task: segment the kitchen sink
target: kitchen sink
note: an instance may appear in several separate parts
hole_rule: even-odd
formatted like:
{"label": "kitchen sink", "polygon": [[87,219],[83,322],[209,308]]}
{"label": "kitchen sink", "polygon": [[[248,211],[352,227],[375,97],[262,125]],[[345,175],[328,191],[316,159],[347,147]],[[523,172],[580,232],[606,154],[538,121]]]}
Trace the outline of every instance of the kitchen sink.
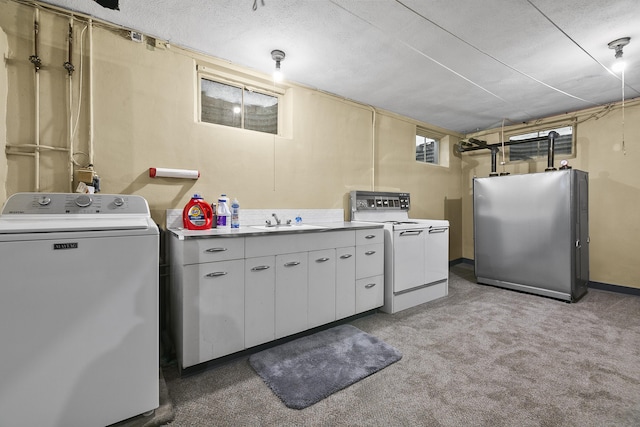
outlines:
{"label": "kitchen sink", "polygon": [[294,231],[299,230],[322,229],[327,228],[319,225],[303,224],[296,225],[294,224],[279,224],[281,225],[275,224],[277,225],[263,225],[257,226],[259,225],[249,226],[252,228],[268,231],[283,231],[287,230]]}

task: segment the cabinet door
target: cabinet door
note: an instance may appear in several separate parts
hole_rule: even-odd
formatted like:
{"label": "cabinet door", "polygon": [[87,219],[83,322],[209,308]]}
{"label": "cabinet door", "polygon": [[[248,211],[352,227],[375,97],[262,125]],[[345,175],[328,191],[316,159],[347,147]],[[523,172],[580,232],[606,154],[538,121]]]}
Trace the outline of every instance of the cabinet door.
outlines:
{"label": "cabinet door", "polygon": [[384,302],[384,276],[376,276],[357,280],[356,285],[356,312],[359,313],[373,309],[382,306]]}
{"label": "cabinet door", "polygon": [[280,255],[276,255],[276,288],[275,321],[276,339],[297,333],[307,329],[308,274],[308,252]]}
{"label": "cabinet door", "polygon": [[425,241],[426,229],[410,230],[394,231],[394,243],[393,247],[394,257],[394,269],[393,292],[395,293],[414,288],[422,285],[426,283],[425,270]]}
{"label": "cabinet door", "polygon": [[308,318],[307,327],[311,328],[335,321],[336,317],[335,305],[336,301],[336,253],[335,248],[309,252],[308,257],[309,262],[308,293]]}
{"label": "cabinet door", "polygon": [[[233,353],[244,349],[244,260],[226,261],[192,265],[185,267],[184,289],[185,287],[184,314],[197,318],[197,322],[188,323],[185,318],[185,333],[183,344],[183,366],[185,367]],[[186,292],[187,288],[193,288],[193,292]]]}
{"label": "cabinet door", "polygon": [[356,264],[355,247],[337,248],[336,250],[336,320],[344,318],[355,314],[356,289],[355,288],[356,272]]}
{"label": "cabinet door", "polygon": [[448,258],[449,253],[448,249],[449,237],[448,227],[434,227],[425,231],[425,270],[425,283],[430,283],[448,278],[449,264]]}
{"label": "cabinet door", "polygon": [[267,257],[249,258],[245,260],[245,347],[249,348],[275,339],[275,278],[276,274],[275,261],[275,256],[265,256]]}
{"label": "cabinet door", "polygon": [[361,278],[384,274],[384,243],[377,243],[379,244],[360,245],[356,246],[356,278]]}

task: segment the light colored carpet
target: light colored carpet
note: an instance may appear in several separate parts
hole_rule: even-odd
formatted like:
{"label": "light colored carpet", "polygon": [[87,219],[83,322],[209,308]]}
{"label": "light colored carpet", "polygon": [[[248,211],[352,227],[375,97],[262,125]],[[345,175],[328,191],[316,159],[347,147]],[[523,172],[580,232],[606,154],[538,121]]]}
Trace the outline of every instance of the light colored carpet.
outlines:
{"label": "light colored carpet", "polygon": [[303,409],[352,384],[380,370],[401,359],[402,355],[398,350],[378,339],[350,325],[340,325],[255,353],[249,357],[250,365],[288,408]]}
{"label": "light colored carpet", "polygon": [[165,369],[165,376],[175,409],[175,419],[170,426],[535,426],[640,426],[640,297],[593,290],[575,304],[488,286],[474,284],[473,270],[462,264],[451,269],[449,296],[393,315],[380,313],[354,320],[351,324],[402,351],[401,360],[303,410],[288,409],[264,384],[250,366],[246,357],[217,368],[186,378],[179,378],[176,367]]}
{"label": "light colored carpet", "polygon": [[[165,425],[172,421],[174,418],[174,411],[173,404],[169,395],[165,379],[162,371],[160,371],[159,380],[159,406],[152,414],[146,415],[140,415],[111,425],[110,427],[153,427]],[[126,389],[121,392],[126,393]]]}

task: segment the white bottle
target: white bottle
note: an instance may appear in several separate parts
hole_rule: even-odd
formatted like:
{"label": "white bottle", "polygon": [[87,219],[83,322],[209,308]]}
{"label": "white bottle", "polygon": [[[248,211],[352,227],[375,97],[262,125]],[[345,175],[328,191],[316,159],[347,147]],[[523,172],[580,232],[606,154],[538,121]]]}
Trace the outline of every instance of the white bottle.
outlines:
{"label": "white bottle", "polygon": [[231,206],[231,228],[239,228],[239,214],[240,206],[238,201],[235,197]]}
{"label": "white bottle", "polygon": [[217,214],[217,228],[222,229],[229,229],[231,225],[231,213],[225,197],[223,195],[218,199]]}

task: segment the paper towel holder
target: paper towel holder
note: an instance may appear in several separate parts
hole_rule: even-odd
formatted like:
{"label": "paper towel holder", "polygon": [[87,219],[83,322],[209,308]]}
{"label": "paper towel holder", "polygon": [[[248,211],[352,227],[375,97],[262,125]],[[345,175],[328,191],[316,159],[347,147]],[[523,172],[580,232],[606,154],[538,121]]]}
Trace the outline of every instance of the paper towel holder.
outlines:
{"label": "paper towel holder", "polygon": [[149,170],[149,177],[153,178],[162,177],[172,178],[187,179],[197,179],[200,177],[200,173],[198,170],[178,169],[162,168],[158,168],[150,167]]}

